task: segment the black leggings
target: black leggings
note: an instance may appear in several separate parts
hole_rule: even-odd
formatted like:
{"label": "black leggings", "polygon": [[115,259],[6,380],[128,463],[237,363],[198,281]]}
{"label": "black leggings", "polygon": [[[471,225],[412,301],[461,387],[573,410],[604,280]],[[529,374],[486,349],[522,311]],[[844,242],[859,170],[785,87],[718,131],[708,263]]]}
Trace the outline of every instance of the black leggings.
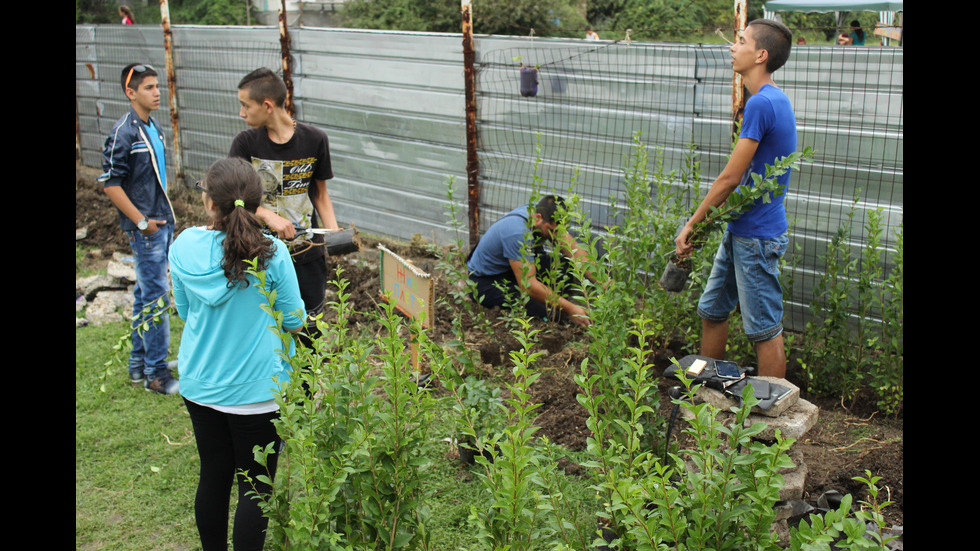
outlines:
{"label": "black leggings", "polygon": [[[272,487],[257,480],[257,475],[266,474],[273,480],[279,453],[268,456],[268,471],[253,460],[253,447],[257,445],[264,447],[274,441],[277,453],[281,441],[271,420],[278,418],[279,412],[255,415],[236,415],[223,413],[208,407],[196,404],[185,399],[195,434],[200,460],[200,477],[195,500],[195,517],[204,551],[227,550],[228,518],[231,487],[237,477],[238,497],[232,539],[235,551],[263,549],[268,518],[264,517],[254,496],[245,496],[254,486],[261,493],[269,493]],[[247,470],[252,482],[236,474],[238,469]]]}

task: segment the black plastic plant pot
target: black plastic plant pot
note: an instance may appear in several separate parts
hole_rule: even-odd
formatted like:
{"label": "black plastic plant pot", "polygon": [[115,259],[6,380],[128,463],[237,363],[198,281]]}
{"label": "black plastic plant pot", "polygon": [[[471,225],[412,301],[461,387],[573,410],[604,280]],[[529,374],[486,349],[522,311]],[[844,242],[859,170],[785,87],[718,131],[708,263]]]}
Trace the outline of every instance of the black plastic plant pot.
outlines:
{"label": "black plastic plant pot", "polygon": [[[458,447],[459,458],[460,462],[466,465],[474,465],[476,462],[476,456],[481,455],[476,449],[476,444],[471,440],[465,439],[460,441]],[[482,451],[482,456],[490,462],[493,462],[494,456],[490,449],[486,448]]]}
{"label": "black plastic plant pot", "polygon": [[672,258],[667,261],[663,274],[659,281],[660,286],[666,291],[676,293],[683,290],[687,282],[691,270],[688,262],[684,261],[678,263]]}
{"label": "black plastic plant pot", "polygon": [[532,67],[522,67],[520,71],[520,92],[522,96],[528,97],[532,97],[536,96],[538,89],[537,69]]}
{"label": "black plastic plant pot", "polygon": [[[610,544],[618,538],[618,535],[616,531],[604,525],[600,522],[597,526],[602,538],[606,544]],[[601,551],[611,551],[611,548],[607,545],[601,545],[596,548]]]}

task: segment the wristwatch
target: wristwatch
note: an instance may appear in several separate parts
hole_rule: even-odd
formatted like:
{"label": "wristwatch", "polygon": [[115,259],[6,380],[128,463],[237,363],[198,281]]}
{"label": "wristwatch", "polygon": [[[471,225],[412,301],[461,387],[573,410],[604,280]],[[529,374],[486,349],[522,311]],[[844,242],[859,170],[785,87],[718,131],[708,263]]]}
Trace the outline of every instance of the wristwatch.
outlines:
{"label": "wristwatch", "polygon": [[149,218],[145,217],[139,221],[136,225],[138,230],[140,231],[144,231],[148,228],[149,224],[148,219]]}

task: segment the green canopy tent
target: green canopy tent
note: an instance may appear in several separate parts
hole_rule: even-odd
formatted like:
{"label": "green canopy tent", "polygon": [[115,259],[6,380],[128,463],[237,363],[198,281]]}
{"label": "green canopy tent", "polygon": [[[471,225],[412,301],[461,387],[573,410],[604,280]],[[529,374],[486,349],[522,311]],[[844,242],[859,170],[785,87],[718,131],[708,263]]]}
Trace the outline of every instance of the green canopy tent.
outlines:
{"label": "green canopy tent", "polygon": [[[775,19],[778,12],[835,13],[838,27],[843,27],[847,12],[864,11],[873,11],[879,13],[879,20],[885,27],[894,25],[895,14],[903,11],[903,0],[770,0],[764,4],[764,18]],[[888,41],[896,37],[886,31],[880,34]]]}

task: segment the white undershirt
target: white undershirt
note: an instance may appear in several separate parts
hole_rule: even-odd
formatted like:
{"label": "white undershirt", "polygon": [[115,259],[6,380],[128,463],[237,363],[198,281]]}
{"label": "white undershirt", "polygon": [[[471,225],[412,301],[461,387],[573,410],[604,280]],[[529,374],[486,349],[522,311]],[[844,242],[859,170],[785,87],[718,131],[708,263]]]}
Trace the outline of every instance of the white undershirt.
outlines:
{"label": "white undershirt", "polygon": [[277,411],[279,407],[274,400],[242,405],[226,406],[200,403],[187,399],[196,404],[216,410],[223,413],[237,415],[254,415],[270,413]]}

